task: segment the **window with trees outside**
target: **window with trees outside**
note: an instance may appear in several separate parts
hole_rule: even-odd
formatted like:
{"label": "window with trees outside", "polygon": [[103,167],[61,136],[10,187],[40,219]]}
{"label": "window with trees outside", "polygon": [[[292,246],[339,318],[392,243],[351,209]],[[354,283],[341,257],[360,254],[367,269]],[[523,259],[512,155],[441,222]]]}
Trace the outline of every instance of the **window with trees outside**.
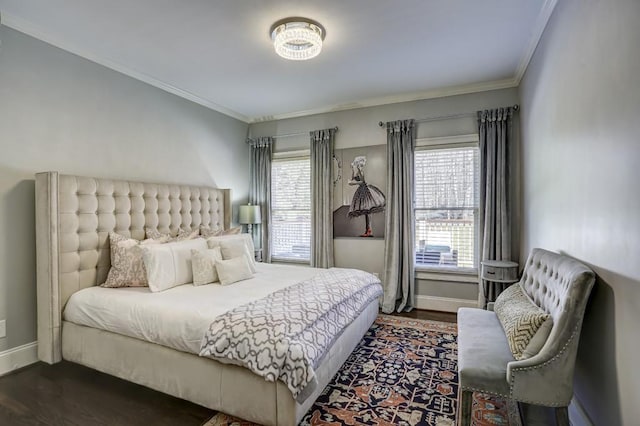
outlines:
{"label": "window with trees outside", "polygon": [[460,144],[439,146],[420,146],[416,148],[415,157],[415,263],[417,268],[462,272],[467,271],[477,271],[479,176],[479,151],[477,143]]}
{"label": "window with trees outside", "polygon": [[271,210],[271,252],[273,260],[310,262],[311,240],[311,203],[310,160],[307,156],[290,158],[274,159],[272,163]]}

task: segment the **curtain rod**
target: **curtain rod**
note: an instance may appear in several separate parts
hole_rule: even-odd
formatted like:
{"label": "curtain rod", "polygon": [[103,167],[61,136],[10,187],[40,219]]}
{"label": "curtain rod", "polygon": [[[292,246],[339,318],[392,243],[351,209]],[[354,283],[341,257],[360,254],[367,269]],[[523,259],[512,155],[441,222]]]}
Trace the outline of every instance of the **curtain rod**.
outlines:
{"label": "curtain rod", "polygon": [[[416,123],[436,121],[453,119],[466,117],[477,116],[477,111],[472,113],[467,113],[452,115],[439,116],[422,118],[422,119],[415,120]],[[520,105],[516,104],[512,106],[514,110],[517,111],[519,110],[519,106]],[[380,127],[384,127],[385,123],[381,121],[378,123]]]}
{"label": "curtain rod", "polygon": [[[310,132],[295,132],[297,133],[292,133],[277,135],[272,136],[274,139],[290,137],[298,136],[309,135]],[[339,131],[338,126],[336,126],[333,128],[335,131]],[[246,142],[249,143],[252,141],[252,138],[248,138]]]}

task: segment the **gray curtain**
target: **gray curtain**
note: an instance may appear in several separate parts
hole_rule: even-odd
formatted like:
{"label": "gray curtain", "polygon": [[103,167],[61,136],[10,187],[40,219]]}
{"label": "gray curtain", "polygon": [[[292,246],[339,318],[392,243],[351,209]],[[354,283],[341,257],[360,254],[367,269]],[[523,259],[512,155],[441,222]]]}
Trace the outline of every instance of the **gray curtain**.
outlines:
{"label": "gray curtain", "polygon": [[263,262],[271,262],[270,232],[271,212],[271,170],[273,137],[262,137],[249,140],[250,146],[250,176],[249,203],[261,206],[262,224],[253,227],[253,234],[254,242],[257,241],[256,247],[262,247],[262,254]]}
{"label": "gray curtain", "polygon": [[[513,108],[509,107],[492,110],[478,111],[478,118],[480,149],[480,207],[479,218],[481,253],[481,260],[512,260],[512,202],[511,198],[512,190],[511,185],[513,180],[511,163],[510,159],[513,142]],[[481,304],[486,307],[487,302],[493,302],[509,284],[484,281]]]}
{"label": "gray curtain", "polygon": [[332,163],[335,129],[324,129],[310,132],[311,189],[311,221],[312,225],[311,240],[311,267],[329,268],[334,265],[333,236],[333,196],[332,173]]}
{"label": "gray curtain", "polygon": [[402,120],[387,123],[387,192],[385,253],[384,292],[382,307],[382,311],[386,313],[409,311],[414,308],[414,290],[415,286],[414,257],[414,176],[415,125],[413,120]]}

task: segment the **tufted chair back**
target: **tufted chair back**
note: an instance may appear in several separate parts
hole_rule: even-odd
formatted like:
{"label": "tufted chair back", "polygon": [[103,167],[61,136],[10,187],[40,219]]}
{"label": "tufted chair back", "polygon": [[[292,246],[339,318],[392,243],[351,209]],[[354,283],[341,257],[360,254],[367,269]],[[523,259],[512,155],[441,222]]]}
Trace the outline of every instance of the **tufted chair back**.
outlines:
{"label": "tufted chair back", "polygon": [[569,405],[573,392],[573,375],[580,332],[586,305],[595,280],[593,271],[581,263],[569,257],[541,249],[533,249],[525,265],[520,284],[526,294],[539,306],[553,317],[553,328],[544,346],[538,354],[528,359],[509,363],[507,375],[513,397],[519,401],[542,405],[563,407]]}

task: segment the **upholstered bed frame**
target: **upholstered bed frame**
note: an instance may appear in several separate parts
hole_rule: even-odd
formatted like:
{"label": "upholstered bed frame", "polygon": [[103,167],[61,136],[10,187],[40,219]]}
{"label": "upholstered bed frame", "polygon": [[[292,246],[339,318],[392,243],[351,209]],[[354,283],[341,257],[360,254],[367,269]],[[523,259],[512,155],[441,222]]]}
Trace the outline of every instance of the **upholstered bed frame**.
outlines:
{"label": "upholstered bed frame", "polygon": [[298,403],[282,382],[268,382],[246,369],[103,330],[77,325],[63,320],[63,309],[73,292],[103,283],[110,268],[108,233],[112,231],[143,240],[145,227],[155,228],[162,232],[176,232],[180,227],[195,228],[201,225],[227,229],[231,223],[231,195],[229,189],[124,181],[64,175],[55,172],[36,174],[37,303],[38,307],[38,357],[48,363],[56,363],[64,359],[254,422],[267,425],[296,425],[355,347],[377,316],[378,304],[376,300],[342,333],[316,370],[318,384],[305,401]]}

